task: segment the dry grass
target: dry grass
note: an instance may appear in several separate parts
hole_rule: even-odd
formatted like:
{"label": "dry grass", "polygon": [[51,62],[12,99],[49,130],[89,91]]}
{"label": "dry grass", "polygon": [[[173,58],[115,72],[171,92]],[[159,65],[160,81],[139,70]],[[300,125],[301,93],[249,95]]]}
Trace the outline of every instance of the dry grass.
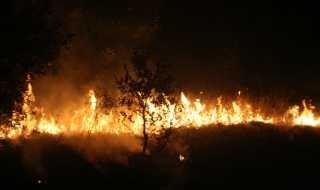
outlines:
{"label": "dry grass", "polygon": [[[319,188],[320,164],[320,128],[304,126],[282,126],[254,122],[246,124],[230,125],[226,126],[221,124],[205,126],[198,128],[184,128],[171,137],[171,141],[163,151],[158,153],[152,151],[150,155],[143,156],[135,150],[141,151],[141,141],[126,135],[119,136],[99,134],[88,136],[84,135],[66,136],[59,137],[58,135],[38,134],[28,138],[22,138],[15,141],[9,140],[1,140],[0,158],[1,180],[4,184],[13,183],[17,188],[27,186],[35,188],[41,187],[54,189],[67,187],[74,188],[93,188],[98,189],[102,188],[117,189],[121,188],[158,189],[217,189],[250,188],[255,189],[268,188]],[[184,157],[183,161],[178,160],[180,155]],[[37,180],[42,180],[42,185],[37,184]],[[154,141],[150,141],[150,150]]]}

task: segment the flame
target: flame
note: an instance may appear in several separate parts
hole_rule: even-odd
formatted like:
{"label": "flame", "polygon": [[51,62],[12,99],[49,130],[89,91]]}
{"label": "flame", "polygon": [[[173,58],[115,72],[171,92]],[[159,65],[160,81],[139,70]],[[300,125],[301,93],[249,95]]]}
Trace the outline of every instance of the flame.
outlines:
{"label": "flame", "polygon": [[95,108],[96,110],[96,102],[97,100],[95,96],[95,92],[93,90],[89,90],[90,101],[91,103],[92,116],[94,116]]}
{"label": "flame", "polygon": [[[259,110],[254,110],[251,105],[242,101],[240,97],[241,93],[239,90],[236,100],[228,104],[222,104],[223,97],[221,96],[214,101],[209,105],[203,104],[200,99],[196,99],[192,104],[182,92],[179,105],[173,105],[167,100],[169,106],[163,105],[157,106],[152,103],[152,99],[145,100],[148,106],[149,112],[147,118],[155,120],[154,123],[146,122],[147,127],[168,127],[194,127],[198,128],[204,125],[220,123],[226,125],[250,122],[255,121],[274,124],[280,120],[289,125],[301,125],[320,126],[320,118],[316,118],[313,112],[315,108],[312,104],[307,105],[305,100],[302,101],[303,109],[301,112],[299,106],[295,105],[289,108],[285,115],[280,117],[283,119],[269,117],[261,114]],[[18,123],[15,119],[20,117],[14,113],[12,123],[15,128],[8,130],[5,126],[1,126],[0,131],[0,138],[13,138],[22,135],[28,136],[33,131],[55,134],[64,133],[111,133],[115,134],[126,133],[130,133],[141,134],[141,129],[143,121],[142,116],[132,111],[121,108],[126,114],[132,114],[132,122],[124,121],[118,109],[107,114],[97,112],[97,100],[94,90],[89,90],[89,101],[90,105],[82,109],[75,110],[74,114],[70,119],[70,125],[57,124],[56,120],[52,117],[47,119],[42,108],[40,109],[33,106],[35,99],[30,81],[28,79],[28,89],[24,95],[23,111],[25,115],[24,119]],[[158,130],[150,129],[147,133],[157,133]]]}
{"label": "flame", "polygon": [[294,119],[294,123],[298,125],[303,125],[318,126],[320,123],[320,118],[315,119],[314,116],[313,111],[315,108],[315,106],[311,105],[310,104],[309,108],[307,107],[306,102],[304,99],[302,102],[303,106],[303,110],[301,114],[299,114],[299,106],[296,105],[291,108],[290,108],[288,113],[290,113],[293,115]]}

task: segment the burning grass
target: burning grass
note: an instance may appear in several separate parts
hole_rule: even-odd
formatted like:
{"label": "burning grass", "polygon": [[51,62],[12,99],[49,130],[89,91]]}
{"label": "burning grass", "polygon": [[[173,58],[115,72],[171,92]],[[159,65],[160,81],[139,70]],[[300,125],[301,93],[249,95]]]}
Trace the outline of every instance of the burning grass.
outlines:
{"label": "burning grass", "polygon": [[253,97],[249,95],[242,96],[240,90],[235,97],[224,97],[220,96],[213,99],[206,97],[203,101],[196,97],[193,103],[182,92],[179,103],[172,104],[167,100],[167,105],[163,105],[157,106],[152,103],[152,99],[144,100],[146,105],[147,114],[143,120],[141,113],[135,113],[132,109],[131,111],[117,105],[115,97],[107,96],[102,96],[97,98],[93,90],[89,90],[88,104],[82,108],[74,111],[74,115],[58,124],[56,117],[45,117],[44,107],[40,109],[34,105],[35,97],[33,93],[31,84],[29,82],[29,88],[24,96],[25,102],[23,106],[23,115],[13,114],[12,119],[12,129],[5,125],[0,126],[0,138],[14,138],[22,135],[27,136],[33,131],[42,133],[57,134],[67,133],[72,134],[78,133],[81,134],[105,133],[114,134],[126,134],[130,133],[141,137],[141,128],[146,118],[147,133],[152,134],[158,134],[161,129],[179,128],[182,126],[199,128],[204,125],[216,124],[220,123],[225,125],[229,125],[252,122],[258,122],[269,123],[279,125],[302,125],[319,126],[320,120],[319,116],[314,113],[315,108],[310,101],[302,100],[302,106],[295,105],[293,106],[288,106],[288,99],[279,99],[268,96]]}
{"label": "burning grass", "polygon": [[[157,151],[157,139],[150,139],[147,155],[139,154],[143,143],[136,137],[141,131],[141,119],[137,114],[132,117],[130,122],[124,123],[117,109],[109,109],[105,111],[99,107],[100,100],[95,95],[94,91],[89,91],[89,103],[84,108],[76,110],[74,114],[66,124],[58,124],[55,119],[45,117],[44,111],[32,105],[34,98],[30,84],[27,96],[32,98],[23,105],[24,114],[23,119],[18,122],[13,118],[13,129],[1,125],[0,141],[1,177],[6,183],[22,187],[28,186],[34,188],[40,187],[58,189],[67,187],[74,188],[98,188],[180,189],[211,188],[220,189],[246,187],[252,187],[261,189],[261,185],[272,188],[280,187],[274,184],[279,183],[285,187],[320,187],[319,181],[320,137],[319,118],[314,113],[315,107],[309,102],[303,101],[301,110],[297,105],[289,107],[286,100],[281,101],[267,96],[261,96],[257,98],[243,96],[240,91],[234,98],[220,96],[213,99],[196,99],[193,103],[182,93],[179,105],[170,105],[169,110],[163,112],[164,106],[156,107],[146,100],[149,110],[148,114],[155,114],[164,118],[157,126],[176,126],[178,130],[170,136],[168,143],[161,152]],[[178,106],[179,113],[171,112]],[[158,133],[155,128],[147,133]],[[128,112],[119,108],[124,113]],[[24,182],[19,185],[18,181]]]}

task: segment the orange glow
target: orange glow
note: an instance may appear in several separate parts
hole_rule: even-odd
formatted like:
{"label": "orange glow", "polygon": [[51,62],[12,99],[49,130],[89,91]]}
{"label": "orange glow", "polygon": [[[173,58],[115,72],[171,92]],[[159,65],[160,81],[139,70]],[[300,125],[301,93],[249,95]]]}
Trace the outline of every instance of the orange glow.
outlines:
{"label": "orange glow", "polygon": [[[311,105],[307,105],[304,99],[302,103],[303,107],[301,112],[299,106],[295,105],[289,108],[285,115],[274,118],[261,114],[259,110],[253,110],[251,105],[242,101],[240,97],[241,93],[239,90],[237,99],[229,104],[222,104],[223,97],[219,97],[214,101],[213,106],[207,106],[202,103],[200,99],[196,99],[193,103],[181,92],[180,104],[172,105],[167,100],[168,106],[157,106],[151,103],[151,99],[145,100],[148,106],[149,112],[148,118],[162,118],[156,120],[153,127],[159,127],[163,126],[167,128],[172,127],[195,127],[199,128],[203,125],[214,124],[220,123],[226,125],[251,122],[253,121],[276,124],[274,121],[281,121],[288,125],[301,125],[320,126],[320,118],[315,117],[313,111],[315,107]],[[30,82],[28,88],[24,96],[25,103],[23,105],[23,111],[25,115],[24,119],[19,123],[12,122],[15,128],[8,130],[5,126],[1,126],[0,131],[0,138],[13,138],[22,135],[28,136],[32,130],[42,133],[47,133],[56,134],[63,133],[67,134],[76,133],[111,133],[115,134],[124,133],[130,133],[141,134],[141,129],[143,121],[141,116],[131,111],[120,108],[107,114],[104,114],[97,111],[97,99],[93,90],[89,90],[89,100],[90,106],[75,111],[74,114],[70,119],[69,125],[58,125],[54,118],[45,119],[45,114],[42,109],[37,108],[32,105],[35,100]],[[124,110],[126,114],[132,114],[132,122],[124,121],[122,116],[117,111]],[[150,128],[148,133],[155,133],[158,131]],[[148,129],[151,125],[148,121],[146,124]],[[31,114],[37,112],[37,117]],[[18,116],[14,113],[13,118]]]}

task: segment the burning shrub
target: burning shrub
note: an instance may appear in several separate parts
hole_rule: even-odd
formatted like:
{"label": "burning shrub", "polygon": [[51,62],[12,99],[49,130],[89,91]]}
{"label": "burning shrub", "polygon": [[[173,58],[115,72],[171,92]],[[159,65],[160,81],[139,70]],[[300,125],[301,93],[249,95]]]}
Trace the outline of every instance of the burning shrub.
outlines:
{"label": "burning shrub", "polygon": [[[142,153],[145,154],[147,149],[148,139],[151,137],[156,137],[159,143],[159,149],[162,149],[171,135],[172,128],[174,127],[174,122],[175,116],[167,114],[174,109],[177,102],[174,96],[177,91],[177,87],[173,78],[169,73],[172,67],[172,63],[167,60],[163,53],[159,53],[156,58],[151,61],[155,67],[154,71],[148,67],[147,63],[150,58],[150,53],[143,53],[136,51],[132,58],[133,74],[130,73],[125,63],[124,67],[126,75],[120,78],[115,77],[118,88],[122,94],[120,98],[120,105],[127,109],[120,112],[123,117],[123,123],[127,122],[132,123],[137,122],[134,120],[142,120],[136,125],[141,125],[142,127],[138,126],[128,127],[135,135],[144,140]],[[135,128],[141,129],[141,131],[135,131]]]}

